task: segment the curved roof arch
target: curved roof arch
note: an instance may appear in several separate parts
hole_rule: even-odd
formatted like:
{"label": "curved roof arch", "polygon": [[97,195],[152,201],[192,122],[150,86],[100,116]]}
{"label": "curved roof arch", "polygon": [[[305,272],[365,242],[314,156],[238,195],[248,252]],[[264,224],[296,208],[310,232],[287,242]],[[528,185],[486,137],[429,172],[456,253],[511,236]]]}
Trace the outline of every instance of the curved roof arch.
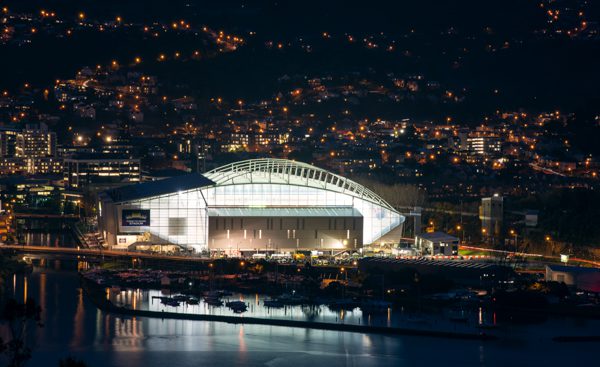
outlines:
{"label": "curved roof arch", "polygon": [[377,194],[362,185],[344,177],[306,163],[282,159],[265,158],[246,160],[232,163],[219,167],[207,172],[204,176],[214,182],[217,186],[254,183],[272,183],[305,186],[328,190],[353,196],[379,205],[397,213],[395,209]]}

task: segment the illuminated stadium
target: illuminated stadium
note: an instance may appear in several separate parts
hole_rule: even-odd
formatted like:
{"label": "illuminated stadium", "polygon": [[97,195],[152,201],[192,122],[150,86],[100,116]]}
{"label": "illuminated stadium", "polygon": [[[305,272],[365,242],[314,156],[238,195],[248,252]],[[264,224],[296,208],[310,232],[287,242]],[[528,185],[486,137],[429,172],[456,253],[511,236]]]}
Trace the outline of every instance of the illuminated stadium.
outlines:
{"label": "illuminated stadium", "polygon": [[98,202],[98,218],[100,232],[109,246],[125,248],[138,243],[171,244],[191,248],[195,251],[220,251],[232,254],[252,251],[269,252],[301,250],[357,250],[367,244],[399,241],[401,229],[405,218],[374,192],[351,180],[308,164],[281,159],[254,159],[229,164],[203,174],[190,174],[179,177],[127,186],[101,193]]}

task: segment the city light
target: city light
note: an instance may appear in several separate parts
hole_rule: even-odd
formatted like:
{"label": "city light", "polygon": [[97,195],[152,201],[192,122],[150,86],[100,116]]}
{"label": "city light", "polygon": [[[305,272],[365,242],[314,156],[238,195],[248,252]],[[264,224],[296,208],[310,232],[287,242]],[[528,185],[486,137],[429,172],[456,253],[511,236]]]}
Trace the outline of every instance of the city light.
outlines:
{"label": "city light", "polygon": [[[596,317],[599,233],[594,218],[598,216],[600,108],[594,103],[599,77],[595,58],[600,25],[590,0],[541,0],[533,7],[517,2],[438,5],[398,2],[320,7],[308,2],[262,7],[251,4],[142,4],[136,8],[111,0],[86,5],[38,5],[0,6],[0,47],[4,72],[0,87],[0,248],[0,283],[19,304],[35,299],[41,308],[39,323],[50,326],[30,335],[57,331],[54,345],[41,336],[30,352],[32,365],[44,358],[45,351],[76,349],[84,365],[95,361],[84,343],[99,334],[107,346],[120,346],[124,340],[144,357],[150,341],[163,329],[172,333],[172,361],[188,365],[189,335],[168,325],[174,320],[209,320],[218,333],[195,330],[211,346],[216,334],[235,338],[237,361],[253,361],[258,339],[268,352],[272,336],[246,323],[309,328],[317,322],[324,340],[335,340],[353,361],[360,351],[366,365],[392,363],[404,348],[393,337],[384,359],[374,348],[372,332],[480,340],[497,339],[498,355],[507,351],[505,331],[515,311],[525,320],[540,316],[523,305],[524,299],[544,303],[549,314],[540,348],[520,348],[535,361],[560,361],[557,341],[586,341],[594,329],[553,328],[553,315]],[[439,355],[456,355],[454,364],[463,365],[477,357],[474,352],[440,343]],[[79,322],[82,317],[100,313],[128,315],[123,323]],[[541,333],[540,326],[532,323],[511,331],[514,340]],[[318,365],[331,348],[312,345],[306,363]],[[431,364],[432,357],[419,352],[419,358],[408,356],[407,364]],[[105,360],[122,361],[122,348],[108,348]],[[580,348],[578,353],[594,360],[593,349]],[[337,337],[352,330],[361,338]],[[155,367],[159,361],[143,357],[148,367]]]}

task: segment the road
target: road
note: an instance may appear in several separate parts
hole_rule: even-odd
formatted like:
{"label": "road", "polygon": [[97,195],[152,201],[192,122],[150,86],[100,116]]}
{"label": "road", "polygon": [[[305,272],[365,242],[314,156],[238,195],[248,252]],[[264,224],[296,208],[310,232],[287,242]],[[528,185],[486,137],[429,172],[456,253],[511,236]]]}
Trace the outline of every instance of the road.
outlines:
{"label": "road", "polygon": [[79,216],[75,214],[54,214],[34,213],[14,213],[15,218],[19,218],[40,219],[51,219],[49,218],[56,219],[75,219],[79,218]]}
{"label": "road", "polygon": [[[513,256],[526,257],[532,257],[537,258],[541,260],[550,260],[554,262],[562,260],[560,256],[548,256],[539,254],[531,253],[508,251],[502,250],[490,249],[482,247],[469,246],[461,245],[460,248],[463,249],[479,251],[497,253],[502,254],[505,256],[509,255]],[[600,268],[600,262],[596,261],[578,258],[574,257],[570,257],[568,262],[579,263],[589,265]]]}
{"label": "road", "polygon": [[[197,262],[201,263],[215,260],[207,257],[187,256],[170,255],[154,254],[138,252],[132,252],[117,250],[106,250],[82,248],[52,247],[10,245],[1,245],[0,249],[9,249],[17,251],[21,253],[38,254],[51,254],[60,255],[81,256],[135,259],[147,259],[191,262]],[[472,246],[467,246],[461,245],[460,248],[464,249],[488,252],[497,253],[503,256],[509,255],[523,257],[531,257],[539,259],[541,261],[547,260],[555,263],[560,261],[560,256],[546,256],[538,254],[498,250]],[[568,260],[573,263],[578,263],[600,268],[600,262],[572,257]]]}

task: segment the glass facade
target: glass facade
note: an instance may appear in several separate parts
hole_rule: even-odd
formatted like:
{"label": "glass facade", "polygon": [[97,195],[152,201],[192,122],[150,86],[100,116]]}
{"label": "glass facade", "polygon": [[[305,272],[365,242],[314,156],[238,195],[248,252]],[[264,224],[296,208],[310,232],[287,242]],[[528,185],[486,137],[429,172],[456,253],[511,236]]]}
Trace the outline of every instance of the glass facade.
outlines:
{"label": "glass facade", "polygon": [[[207,247],[207,207],[200,188],[183,192],[138,200],[122,206],[124,208],[133,208],[150,210],[150,226],[146,227],[125,226],[119,220],[119,233],[137,233],[148,232],[166,242],[181,245],[190,246],[198,250]],[[118,215],[121,217],[122,208]]]}
{"label": "glass facade", "polygon": [[201,188],[179,193],[144,199],[129,203],[124,208],[150,209],[150,227],[128,227],[120,225],[120,233],[134,233],[147,232],[169,243],[191,246],[198,249],[208,247],[208,207],[354,207],[363,215],[363,243],[371,243],[402,223],[404,218],[398,213],[366,200],[345,194],[311,187],[291,185],[258,183],[259,184],[240,184]]}

